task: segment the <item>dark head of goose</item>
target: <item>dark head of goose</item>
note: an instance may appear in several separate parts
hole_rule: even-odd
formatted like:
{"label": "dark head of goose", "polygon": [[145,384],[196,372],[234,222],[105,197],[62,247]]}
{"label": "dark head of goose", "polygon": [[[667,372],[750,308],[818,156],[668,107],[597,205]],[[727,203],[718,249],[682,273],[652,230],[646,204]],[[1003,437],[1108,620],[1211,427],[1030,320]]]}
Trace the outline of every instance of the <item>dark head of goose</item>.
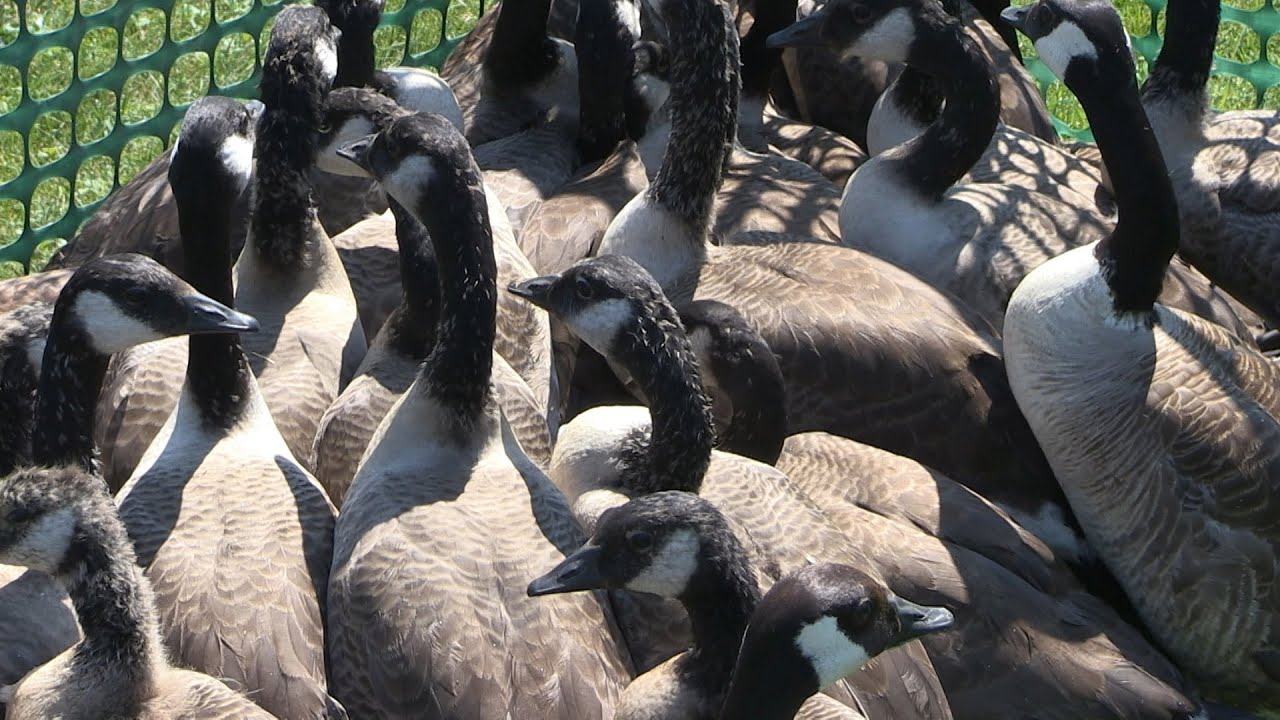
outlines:
{"label": "dark head of goose", "polygon": [[265,116],[265,122],[285,122],[291,119],[317,129],[323,122],[324,97],[331,90],[337,71],[337,45],[342,32],[330,23],[328,15],[317,7],[287,6],[277,15],[263,63],[263,74],[260,86],[260,98],[268,111]]}
{"label": "dark head of goose", "polygon": [[1031,39],[1042,61],[1058,77],[1069,83],[1086,82],[1100,73],[1099,59],[1104,59],[1127,68],[1129,78],[1133,76],[1132,50],[1129,37],[1122,24],[1113,20],[1115,14],[1112,5],[1104,0],[1043,0],[1030,5],[1006,8],[1001,17]]}
{"label": "dark head of goose", "polygon": [[0,480],[0,562],[30,568],[55,576],[62,574],[68,559],[75,549],[73,545],[82,523],[92,522],[95,516],[114,516],[116,510],[100,479],[73,469],[54,471],[43,469],[26,469]]}
{"label": "dark head of goose", "polygon": [[[242,106],[231,98],[209,96],[201,99],[191,106],[184,117],[182,133],[172,147],[168,174],[170,185],[176,197],[186,192],[197,193],[204,201],[191,200],[190,207],[222,207],[241,194],[250,182],[253,172],[253,147],[257,122],[265,106],[260,101],[251,100]],[[229,198],[209,198],[212,193],[229,193]]]}
{"label": "dark head of goose", "polygon": [[338,148],[355,142],[390,126],[391,121],[411,113],[388,96],[369,88],[343,87],[336,88],[327,95],[325,101],[325,120],[320,129],[320,150],[317,160],[317,166],[320,170],[339,175],[362,177],[368,175],[365,171],[338,155]]}
{"label": "dark head of goose", "polygon": [[912,6],[923,5],[942,14],[942,9],[917,0],[885,0],[874,2],[867,0],[831,0],[790,26],[771,35],[766,42],[769,48],[800,47],[825,47],[840,48],[845,57],[866,56],[899,62],[905,61],[916,36],[915,22],[912,18]]}

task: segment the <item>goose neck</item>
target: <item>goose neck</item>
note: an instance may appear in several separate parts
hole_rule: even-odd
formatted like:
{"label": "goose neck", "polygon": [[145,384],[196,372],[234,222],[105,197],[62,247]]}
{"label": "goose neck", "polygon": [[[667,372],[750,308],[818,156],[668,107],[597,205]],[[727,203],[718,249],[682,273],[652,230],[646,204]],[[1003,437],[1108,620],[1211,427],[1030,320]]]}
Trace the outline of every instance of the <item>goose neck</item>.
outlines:
{"label": "goose neck", "polygon": [[774,33],[784,29],[795,21],[797,6],[796,0],[779,0],[772,2],[755,3],[751,27],[742,38],[740,46],[742,89],[743,98],[755,98],[761,101],[767,100],[772,79],[782,60],[782,50],[767,47],[767,38]]}
{"label": "goose neck", "polygon": [[794,658],[795,652],[791,647],[770,647],[766,650],[744,642],[734,669],[730,685],[718,720],[793,720],[808,697],[818,692],[812,671],[798,658]]}
{"label": "goose neck", "polygon": [[974,41],[965,34],[959,23],[940,9],[927,9],[915,16],[916,37],[911,46],[908,65],[935,79],[945,100],[942,109],[921,135],[885,154],[899,167],[901,176],[909,180],[922,196],[937,200],[969,170],[984,153],[994,134],[999,118],[999,94],[992,70]]}
{"label": "goose neck", "polygon": [[311,174],[317,151],[317,131],[323,123],[322,107],[324,90],[315,79],[295,77],[288,82],[277,79],[269,85],[264,77],[263,101],[267,107],[259,121],[255,143],[255,167],[250,244],[257,257],[277,271],[289,272],[302,268],[319,243],[325,241],[324,232],[319,223]]}
{"label": "goose neck", "polygon": [[93,436],[93,419],[108,363],[109,357],[94,350],[86,333],[65,317],[69,311],[61,300],[56,307],[46,347],[38,386],[32,444],[32,458],[35,463],[46,466],[75,466],[94,474],[99,472],[96,449]]}
{"label": "goose neck", "polygon": [[605,159],[627,136],[626,103],[634,61],[633,44],[638,39],[622,20],[617,2],[594,2],[581,4],[575,34],[574,46],[577,57],[579,97],[591,99],[579,104],[578,146],[582,162],[589,163]]}
{"label": "goose neck", "polygon": [[553,70],[559,61],[557,44],[548,36],[546,28],[551,8],[551,0],[502,0],[492,35],[484,57],[484,69],[487,79],[499,87],[517,87],[537,81]]}
{"label": "goose neck", "polygon": [[367,26],[363,24],[348,24],[348,27],[341,27],[342,33],[338,45],[338,68],[333,87],[360,87],[368,85],[373,81],[376,68],[376,60],[374,38],[375,26]]}
{"label": "goose neck", "polygon": [[709,232],[713,200],[720,187],[726,162],[735,140],[739,97],[738,40],[725,7],[714,0],[673,0],[663,5],[669,15],[671,84],[667,102],[671,130],[659,169],[647,191],[647,197],[685,222],[695,237],[705,238]]}
{"label": "goose neck", "polygon": [[1097,72],[1073,87],[1084,108],[1110,176],[1117,209],[1117,223],[1113,233],[1098,244],[1097,252],[1118,312],[1149,312],[1159,295],[1166,270],[1177,248],[1180,229],[1177,203],[1161,151],[1134,84],[1131,64],[1121,61],[1110,67],[1099,65]]}
{"label": "goose neck", "polygon": [[930,75],[913,66],[904,66],[899,75],[886,91],[898,112],[918,127],[926,127],[937,120],[944,98],[941,85]]}
{"label": "goose neck", "polygon": [[38,376],[27,356],[27,347],[13,347],[0,356],[0,387],[4,387],[4,392],[0,392],[0,477],[6,476],[18,467],[31,463],[31,443],[32,425],[35,409]]}
{"label": "goose neck", "polygon": [[[723,697],[728,690],[742,638],[761,595],[742,547],[734,539],[705,549],[699,567],[686,590],[679,598],[689,616],[692,634],[691,648],[681,671],[696,685],[714,689],[716,696]],[[731,532],[726,528],[722,531],[731,536]]]}
{"label": "goose neck", "polygon": [[[60,571],[83,633],[83,641],[74,649],[75,666],[108,671],[120,682],[135,688],[149,680],[161,654],[154,626],[154,600],[149,583],[142,577],[123,524],[113,514],[83,521]],[[104,508],[103,513],[114,513],[114,507]]]}
{"label": "goose neck", "polygon": [[424,225],[405,208],[393,198],[388,198],[390,209],[395,220],[395,231],[399,254],[399,265],[404,296],[402,304],[386,322],[399,350],[412,357],[425,357],[432,347],[439,318],[440,282],[430,237]]}
{"label": "goose neck", "polygon": [[449,412],[460,426],[473,427],[486,412],[490,398],[489,388],[492,369],[492,351],[496,330],[497,271],[484,188],[473,160],[455,173],[442,173],[431,193],[431,208],[415,213],[434,244],[440,291],[439,321],[434,349],[420,370],[416,387]]}
{"label": "goose neck", "polygon": [[[238,333],[192,335],[188,339],[189,352],[185,380],[204,422],[228,430],[243,414],[251,393],[252,372],[242,351]],[[209,198],[179,198],[179,223],[185,259],[184,267],[187,280],[200,292],[229,307],[235,307],[232,273],[230,217],[235,198],[220,203]]]}
{"label": "goose neck", "polygon": [[637,468],[642,473],[631,483],[640,494],[671,490],[698,492],[710,461],[714,440],[714,427],[709,404],[690,345],[674,309],[663,303],[654,312],[642,314],[633,332],[622,333],[616,358],[637,383],[648,402],[652,428],[647,449],[647,461]]}
{"label": "goose neck", "polygon": [[1151,73],[1144,89],[1144,95],[1153,100],[1170,100],[1186,102],[1199,119],[1207,109],[1206,86],[1212,65],[1220,14],[1219,0],[1170,0],[1167,8],[1166,29],[1161,50],[1152,67]]}

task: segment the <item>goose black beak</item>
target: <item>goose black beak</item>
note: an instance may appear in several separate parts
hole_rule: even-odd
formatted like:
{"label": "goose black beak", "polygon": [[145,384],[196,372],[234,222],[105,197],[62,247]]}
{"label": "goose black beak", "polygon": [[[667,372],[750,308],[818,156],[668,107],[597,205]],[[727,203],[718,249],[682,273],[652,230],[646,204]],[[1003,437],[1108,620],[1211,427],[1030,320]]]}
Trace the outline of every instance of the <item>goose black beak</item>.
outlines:
{"label": "goose black beak", "polygon": [[1007,7],[1001,12],[1000,16],[1003,21],[1018,30],[1023,30],[1023,25],[1031,7],[1030,5],[1017,7],[1013,6]]}
{"label": "goose black beak", "polygon": [[605,579],[601,573],[599,565],[602,554],[601,548],[593,545],[584,545],[552,570],[543,576],[531,582],[527,589],[528,596],[532,597],[586,590],[603,589],[606,585]]}
{"label": "goose black beak", "polygon": [[905,643],[925,635],[945,630],[951,627],[955,621],[953,615],[947,608],[922,606],[895,596],[890,601],[899,619],[901,626],[901,632],[897,640],[897,644]]}
{"label": "goose black beak", "polygon": [[251,99],[246,101],[244,107],[252,120],[257,121],[261,116],[265,109],[265,104],[256,99]]}
{"label": "goose black beak", "polygon": [[367,136],[340,146],[335,151],[337,155],[348,160],[370,176],[375,176],[369,158],[369,152],[376,135]]}
{"label": "goose black beak", "polygon": [[545,310],[550,310],[550,293],[555,283],[560,279],[560,275],[547,275],[510,283],[508,287],[509,292],[528,301],[533,304]]}
{"label": "goose black beak", "polygon": [[822,12],[818,11],[798,21],[786,28],[770,35],[766,41],[766,47],[776,49],[780,48],[817,47],[823,46],[820,37],[822,18]]}
{"label": "goose black beak", "polygon": [[186,325],[185,330],[187,334],[202,334],[236,332],[255,332],[259,330],[259,323],[254,317],[234,310],[203,295],[194,295],[184,298],[183,303],[187,311]]}

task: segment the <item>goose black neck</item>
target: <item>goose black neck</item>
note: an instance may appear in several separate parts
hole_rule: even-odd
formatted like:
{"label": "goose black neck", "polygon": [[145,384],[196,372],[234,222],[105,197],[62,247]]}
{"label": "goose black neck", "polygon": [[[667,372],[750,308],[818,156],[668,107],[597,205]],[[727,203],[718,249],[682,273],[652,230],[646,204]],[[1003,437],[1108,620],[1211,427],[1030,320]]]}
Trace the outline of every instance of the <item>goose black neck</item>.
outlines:
{"label": "goose black neck", "polygon": [[95,352],[86,331],[68,317],[70,299],[65,303],[61,297],[56,305],[43,360],[37,394],[35,420],[32,441],[32,458],[35,463],[46,466],[74,466],[94,474],[99,474],[96,449],[93,436],[93,419],[110,356]]}
{"label": "goose black neck", "polygon": [[1176,250],[1180,232],[1178,208],[1163,156],[1139,97],[1125,48],[1126,59],[1114,54],[1088,70],[1068,70],[1068,85],[1080,100],[1108,169],[1117,209],[1117,224],[1111,235],[1100,242],[1096,251],[1113,295],[1117,312],[1150,312],[1160,292],[1165,273]]}
{"label": "goose black neck", "polygon": [[761,594],[743,549],[726,526],[717,535],[717,539],[704,535],[702,550],[698,568],[686,589],[679,597],[690,619],[692,638],[689,653],[681,668],[682,673],[696,686],[713,689],[718,697],[723,697],[728,690],[741,641]]}
{"label": "goose black neck", "polygon": [[342,32],[338,45],[338,68],[333,87],[361,87],[369,85],[373,80],[376,68],[374,34],[376,27],[376,19],[371,26],[364,18],[340,25]]}
{"label": "goose black neck", "polygon": [[1145,92],[1157,97],[1171,95],[1181,97],[1191,96],[1198,104],[1204,102],[1206,86],[1212,65],[1220,14],[1219,0],[1171,0],[1167,7],[1166,30],[1161,49],[1146,84]]}
{"label": "goose black neck", "polygon": [[27,354],[27,348],[23,342],[13,342],[0,349],[0,387],[4,387],[4,392],[0,392],[0,477],[6,476],[18,467],[32,463],[31,448],[38,379],[37,369],[32,366]]}
{"label": "goose black neck", "polygon": [[485,194],[478,170],[469,156],[455,172],[439,173],[430,193],[430,207],[416,214],[434,243],[440,290],[439,322],[434,349],[420,370],[418,384],[432,399],[450,412],[460,427],[471,427],[485,414],[490,397],[489,389],[492,367],[492,351],[496,330],[496,264]]}
{"label": "goose black neck", "polygon": [[255,173],[251,235],[257,254],[271,267],[279,271],[290,271],[303,266],[320,230],[311,175],[317,151],[317,132],[323,122],[323,101],[326,89],[322,80],[282,68],[263,75],[261,96],[266,109],[259,121],[255,142]]}
{"label": "goose black neck", "polygon": [[[182,191],[175,193],[179,206],[179,223],[185,260],[184,276],[198,291],[229,307],[234,307],[231,249],[231,214],[235,200],[234,196],[219,197],[218,189],[204,187],[202,196],[187,199]],[[241,348],[239,337],[236,333],[196,334],[188,338],[189,351],[185,380],[194,402],[205,422],[217,428],[228,429],[241,417],[249,397],[252,374]]]}
{"label": "goose black neck", "polygon": [[102,516],[82,520],[58,575],[65,578],[67,592],[75,609],[85,639],[74,650],[75,666],[109,668],[112,673],[139,681],[148,676],[154,658],[153,637],[149,624],[153,611],[153,598],[142,577],[127,534],[111,507],[101,509]]}
{"label": "goose black neck", "polygon": [[389,206],[396,223],[396,236],[399,253],[399,265],[404,296],[401,304],[387,320],[382,332],[389,333],[389,340],[398,351],[408,357],[425,358],[434,345],[440,310],[440,281],[430,236],[423,224],[393,198],[388,197]]}
{"label": "goose black neck", "polygon": [[742,96],[767,100],[773,76],[781,61],[782,49],[767,48],[766,39],[774,33],[784,29],[795,21],[797,6],[796,0],[764,0],[755,4],[752,26],[741,40],[740,54],[741,60]]}
{"label": "goose black neck", "polygon": [[890,94],[889,99],[898,110],[917,126],[926,127],[938,119],[944,98],[941,85],[931,76],[915,67],[909,65],[904,67],[898,77],[886,92]]}
{"label": "goose black neck", "polygon": [[719,716],[720,720],[792,720],[807,699],[818,692],[816,677],[807,662],[798,655],[789,637],[775,642],[762,643],[748,639],[742,645],[727,696]]}
{"label": "goose black neck", "polygon": [[590,163],[605,159],[627,136],[626,97],[634,63],[633,43],[638,40],[621,20],[613,2],[587,2],[580,5],[578,21],[575,29],[574,46],[578,61],[579,96],[591,100],[580,103],[578,148],[583,162]]}
{"label": "goose black neck", "polygon": [[689,341],[673,308],[668,303],[653,303],[649,310],[641,314],[633,331],[620,333],[611,355],[633,376],[648,402],[651,418],[651,433],[646,451],[646,462],[636,464],[636,477],[629,479],[628,485],[640,494],[672,490],[698,492],[709,463],[714,442],[714,426],[709,404]]}
{"label": "goose black neck", "polygon": [[958,21],[948,15],[939,7],[925,5],[915,16],[916,37],[911,47],[908,64],[937,79],[945,98],[945,104],[938,116],[921,135],[890,152],[903,176],[926,198],[937,200],[978,161],[993,137],[999,117],[999,96],[992,70],[974,41],[965,34]]}
{"label": "goose black neck", "polygon": [[547,34],[547,23],[551,8],[551,0],[503,0],[497,10],[499,14],[484,58],[484,70],[488,80],[501,88],[518,88],[540,80],[553,70],[559,61],[558,46]]}
{"label": "goose black neck", "polygon": [[647,192],[647,198],[686,221],[695,238],[705,238],[709,230],[713,200],[721,184],[726,160],[736,129],[739,96],[738,39],[725,7],[715,0],[672,0],[664,5],[669,15],[671,83],[668,100],[671,117],[671,130],[660,167]]}

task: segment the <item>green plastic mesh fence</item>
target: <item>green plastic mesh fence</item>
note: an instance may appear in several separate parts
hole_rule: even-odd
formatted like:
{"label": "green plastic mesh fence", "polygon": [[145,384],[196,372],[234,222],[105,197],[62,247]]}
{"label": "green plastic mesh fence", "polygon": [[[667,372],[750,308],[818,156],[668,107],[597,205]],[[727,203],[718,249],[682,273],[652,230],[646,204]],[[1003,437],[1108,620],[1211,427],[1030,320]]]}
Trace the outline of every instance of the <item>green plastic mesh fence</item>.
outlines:
{"label": "green plastic mesh fence", "polygon": [[[208,92],[248,99],[255,96],[266,37],[282,0],[77,0],[0,0],[0,278],[38,270],[115,187],[125,183],[173,141],[186,107]],[[455,44],[479,18],[481,0],[388,0],[382,25],[375,36],[379,66],[403,64],[439,67]]]}
{"label": "green plastic mesh fence", "polygon": [[[80,226],[111,190],[127,181],[171,143],[186,106],[210,91],[242,98],[255,96],[261,55],[279,0],[78,0],[0,0],[0,277],[41,269],[49,256]],[[1220,109],[1280,108],[1280,19],[1270,0],[1226,0],[1211,91],[1213,106]],[[481,0],[388,0],[383,23],[376,36],[379,66],[406,64],[437,67],[481,13]],[[1134,39],[1140,76],[1159,50],[1165,0],[1115,0]],[[1023,51],[1062,133],[1089,139],[1085,116],[1070,93],[1040,65],[1024,37]]]}

